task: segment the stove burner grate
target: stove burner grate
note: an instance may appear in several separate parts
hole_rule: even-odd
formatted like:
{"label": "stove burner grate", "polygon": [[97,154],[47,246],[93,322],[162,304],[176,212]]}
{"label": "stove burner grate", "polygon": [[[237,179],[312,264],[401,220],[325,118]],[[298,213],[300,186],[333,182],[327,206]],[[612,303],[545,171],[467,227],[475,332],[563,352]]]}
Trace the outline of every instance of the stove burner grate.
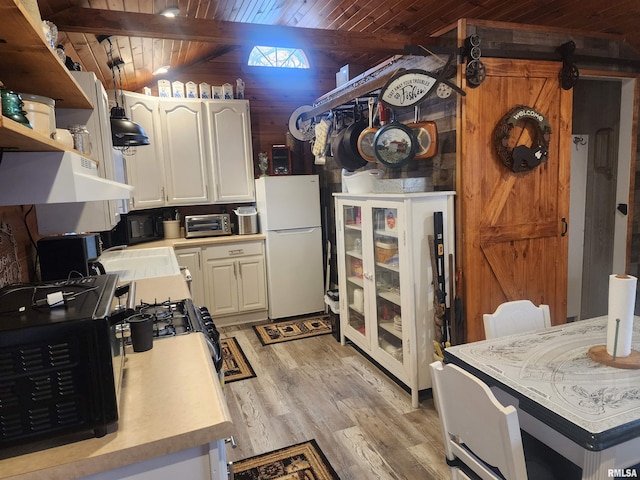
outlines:
{"label": "stove burner grate", "polygon": [[154,330],[154,338],[168,337],[188,333],[193,330],[192,324],[188,317],[183,301],[177,301],[165,300],[167,301],[151,303],[141,302],[136,309],[137,315],[147,315],[153,318]]}

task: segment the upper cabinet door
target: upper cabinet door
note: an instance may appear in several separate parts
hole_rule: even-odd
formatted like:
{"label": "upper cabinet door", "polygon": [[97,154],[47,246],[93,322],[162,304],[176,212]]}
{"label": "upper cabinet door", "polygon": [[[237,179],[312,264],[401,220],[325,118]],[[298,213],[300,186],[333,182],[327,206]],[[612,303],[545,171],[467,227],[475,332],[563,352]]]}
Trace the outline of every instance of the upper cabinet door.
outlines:
{"label": "upper cabinet door", "polygon": [[165,183],[167,190],[167,205],[200,204],[210,202],[207,185],[208,172],[206,163],[204,115],[203,105],[200,101],[176,100],[169,100],[163,99],[160,103],[160,112],[163,140],[165,164]]}
{"label": "upper cabinet door", "polygon": [[208,146],[210,150],[212,171],[211,185],[214,189],[214,202],[250,202],[255,200],[254,183],[253,157],[249,108],[249,102],[245,100],[217,101],[213,100],[205,103],[208,125]]}
{"label": "upper cabinet door", "polygon": [[134,154],[125,156],[127,176],[127,182],[135,188],[130,207],[134,209],[140,209],[157,207],[165,205],[164,184],[164,166],[162,162],[162,149],[160,124],[158,110],[158,98],[124,92],[127,113],[130,119],[141,126],[149,138],[150,145],[137,147]]}

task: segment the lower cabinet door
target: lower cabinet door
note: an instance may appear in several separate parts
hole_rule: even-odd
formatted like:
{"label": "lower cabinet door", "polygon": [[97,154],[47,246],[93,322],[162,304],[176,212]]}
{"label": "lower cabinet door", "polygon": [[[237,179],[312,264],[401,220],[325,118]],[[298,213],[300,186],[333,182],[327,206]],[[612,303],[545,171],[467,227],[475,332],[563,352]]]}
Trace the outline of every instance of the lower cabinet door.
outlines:
{"label": "lower cabinet door", "polygon": [[206,266],[206,270],[208,290],[208,308],[212,316],[217,316],[236,313],[238,310],[239,302],[237,284],[238,266],[236,261],[220,260],[207,260]]}
{"label": "lower cabinet door", "polygon": [[238,290],[239,312],[243,312],[255,310],[266,309],[267,305],[266,285],[264,259],[263,257],[247,257],[237,261],[239,271],[238,284]]}
{"label": "lower cabinet door", "polygon": [[205,291],[204,282],[201,265],[201,249],[199,248],[176,248],[175,251],[179,266],[181,267],[185,267],[189,270],[192,279],[190,286],[191,295],[194,302],[197,306],[207,306],[204,291]]}

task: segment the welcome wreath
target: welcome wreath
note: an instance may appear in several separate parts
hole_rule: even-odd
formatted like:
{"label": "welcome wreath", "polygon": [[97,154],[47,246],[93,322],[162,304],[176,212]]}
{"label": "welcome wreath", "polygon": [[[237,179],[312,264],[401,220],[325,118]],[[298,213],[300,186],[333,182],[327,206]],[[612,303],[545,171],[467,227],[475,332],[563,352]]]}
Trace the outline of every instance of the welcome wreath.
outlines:
{"label": "welcome wreath", "polygon": [[[494,142],[497,153],[503,164],[514,172],[521,172],[530,171],[548,159],[548,150],[551,128],[545,116],[531,107],[519,105],[512,109],[499,121],[494,130]],[[511,131],[518,121],[528,122],[534,126],[535,135],[531,146],[519,145],[512,149],[509,145]]]}

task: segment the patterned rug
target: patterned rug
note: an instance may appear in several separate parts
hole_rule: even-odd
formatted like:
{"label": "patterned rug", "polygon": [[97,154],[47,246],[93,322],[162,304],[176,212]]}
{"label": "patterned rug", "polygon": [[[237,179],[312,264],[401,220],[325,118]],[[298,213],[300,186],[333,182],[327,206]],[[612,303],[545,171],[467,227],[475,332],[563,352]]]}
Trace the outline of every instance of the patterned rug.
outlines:
{"label": "patterned rug", "polygon": [[340,479],[313,438],[312,440],[288,447],[238,461],[233,463],[235,480],[286,480],[293,479],[334,480]]}
{"label": "patterned rug", "polygon": [[332,328],[329,316],[325,314],[316,316],[304,317],[261,325],[253,326],[255,331],[263,345],[267,345],[305,338],[332,333]]}
{"label": "patterned rug", "polygon": [[230,383],[236,381],[255,377],[256,375],[235,337],[231,337],[229,338],[221,339],[223,362],[224,379],[225,383]]}

